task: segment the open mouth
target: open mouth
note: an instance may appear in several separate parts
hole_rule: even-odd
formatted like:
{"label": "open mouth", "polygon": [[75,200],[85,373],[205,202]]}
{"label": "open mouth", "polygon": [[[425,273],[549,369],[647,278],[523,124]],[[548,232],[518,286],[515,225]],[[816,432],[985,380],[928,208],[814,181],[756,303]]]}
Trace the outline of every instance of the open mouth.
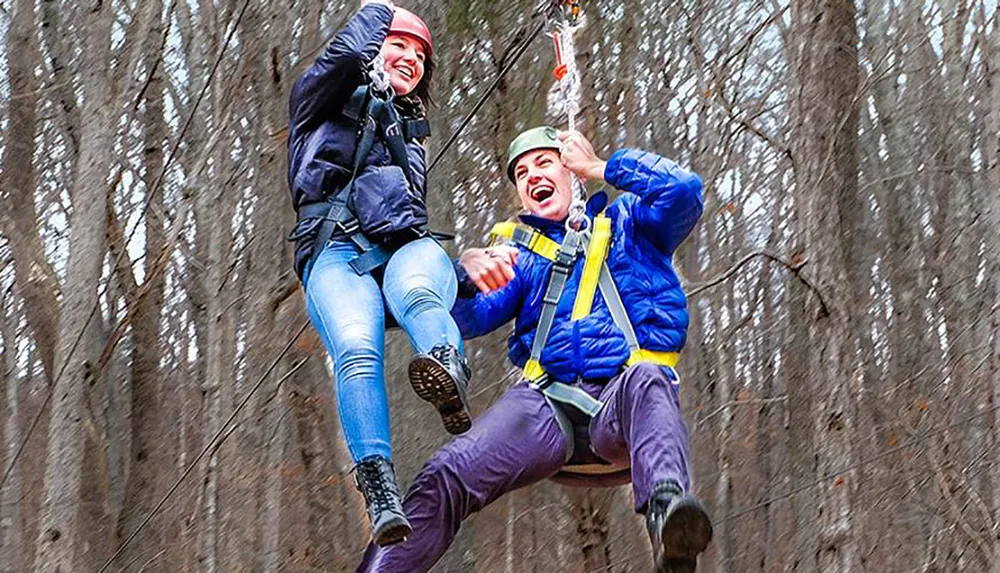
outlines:
{"label": "open mouth", "polygon": [[414,76],[414,71],[410,67],[403,65],[396,67],[396,71],[401,75],[408,80],[412,80]]}
{"label": "open mouth", "polygon": [[554,188],[547,185],[540,185],[532,190],[530,194],[531,199],[539,203],[541,203],[548,199],[554,195]]}

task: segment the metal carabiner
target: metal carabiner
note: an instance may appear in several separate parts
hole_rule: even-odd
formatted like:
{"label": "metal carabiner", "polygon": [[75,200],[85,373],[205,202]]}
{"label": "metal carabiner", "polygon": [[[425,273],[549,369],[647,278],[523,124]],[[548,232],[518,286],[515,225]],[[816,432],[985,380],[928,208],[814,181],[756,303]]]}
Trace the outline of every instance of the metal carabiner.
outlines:
{"label": "metal carabiner", "polygon": [[565,0],[564,9],[565,16],[571,25],[575,26],[578,22],[581,12],[580,0]]}

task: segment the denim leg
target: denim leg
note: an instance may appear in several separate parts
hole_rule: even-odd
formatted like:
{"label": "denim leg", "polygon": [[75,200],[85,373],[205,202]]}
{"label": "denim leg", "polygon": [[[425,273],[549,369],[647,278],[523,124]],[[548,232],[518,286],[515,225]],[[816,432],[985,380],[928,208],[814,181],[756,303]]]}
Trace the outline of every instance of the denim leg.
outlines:
{"label": "denim leg", "polygon": [[352,243],[336,242],[328,245],[317,259],[306,279],[306,306],[313,325],[333,359],[340,423],[352,460],[356,463],[367,457],[378,455],[391,460],[391,439],[388,401],[384,379],[384,314],[382,298],[378,285],[371,275],[358,276],[348,264],[358,253]]}
{"label": "denim leg", "polygon": [[437,344],[446,343],[458,348],[461,353],[463,348],[461,334],[450,312],[457,294],[457,280],[452,262],[441,246],[431,238],[424,238],[406,244],[395,253],[387,264],[383,281],[383,291],[387,307],[407,334],[415,353],[427,353]]}

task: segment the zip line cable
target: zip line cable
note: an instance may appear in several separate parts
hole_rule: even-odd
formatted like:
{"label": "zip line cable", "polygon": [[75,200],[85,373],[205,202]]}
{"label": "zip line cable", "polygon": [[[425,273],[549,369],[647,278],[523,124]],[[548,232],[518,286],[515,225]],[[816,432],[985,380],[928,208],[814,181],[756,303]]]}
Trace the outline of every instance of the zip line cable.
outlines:
{"label": "zip line cable", "polygon": [[427,174],[436,166],[446,152],[454,143],[462,132],[496,89],[509,70],[512,68],[534,40],[542,31],[546,24],[546,20],[543,19],[524,43],[519,46],[517,50],[513,55],[511,61],[502,69],[484,94],[469,113],[437,154],[436,154],[427,170]]}
{"label": "zip line cable", "polygon": [[[174,483],[157,504],[146,516],[137,528],[122,543],[115,552],[96,573],[104,573],[117,558],[123,553],[125,549],[138,535],[160,510],[188,476],[198,465],[205,455],[221,446],[238,424],[231,429],[227,427],[239,414],[267,379],[270,374],[276,367],[280,361],[309,325],[308,319],[302,323],[294,336],[286,345],[282,351],[273,361],[240,403],[212,437],[197,457]],[[305,361],[305,359],[292,367],[288,373],[277,383],[280,384],[298,369]]]}

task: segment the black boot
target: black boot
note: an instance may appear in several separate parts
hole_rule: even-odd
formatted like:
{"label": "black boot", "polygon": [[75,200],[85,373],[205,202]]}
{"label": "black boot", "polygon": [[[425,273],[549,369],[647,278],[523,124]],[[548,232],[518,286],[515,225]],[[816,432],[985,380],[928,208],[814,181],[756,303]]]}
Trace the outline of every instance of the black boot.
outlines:
{"label": "black boot", "polygon": [[696,497],[684,493],[676,481],[666,481],[658,484],[654,489],[647,507],[646,514],[647,527],[652,545],[656,573],[695,573],[698,555],[704,551],[712,538],[712,524],[702,504]]}
{"label": "black boot", "polygon": [[450,434],[462,434],[472,427],[467,395],[470,373],[465,357],[461,355],[455,347],[443,343],[433,347],[429,354],[417,354],[410,362],[408,372],[411,385],[419,397],[435,406],[441,415],[445,428]]}
{"label": "black boot", "polygon": [[401,496],[397,486],[393,468],[390,462],[381,456],[375,456],[366,459],[357,464],[354,469],[357,488],[363,494],[372,530],[372,537],[380,547],[404,541],[411,531],[411,527],[402,508]]}

